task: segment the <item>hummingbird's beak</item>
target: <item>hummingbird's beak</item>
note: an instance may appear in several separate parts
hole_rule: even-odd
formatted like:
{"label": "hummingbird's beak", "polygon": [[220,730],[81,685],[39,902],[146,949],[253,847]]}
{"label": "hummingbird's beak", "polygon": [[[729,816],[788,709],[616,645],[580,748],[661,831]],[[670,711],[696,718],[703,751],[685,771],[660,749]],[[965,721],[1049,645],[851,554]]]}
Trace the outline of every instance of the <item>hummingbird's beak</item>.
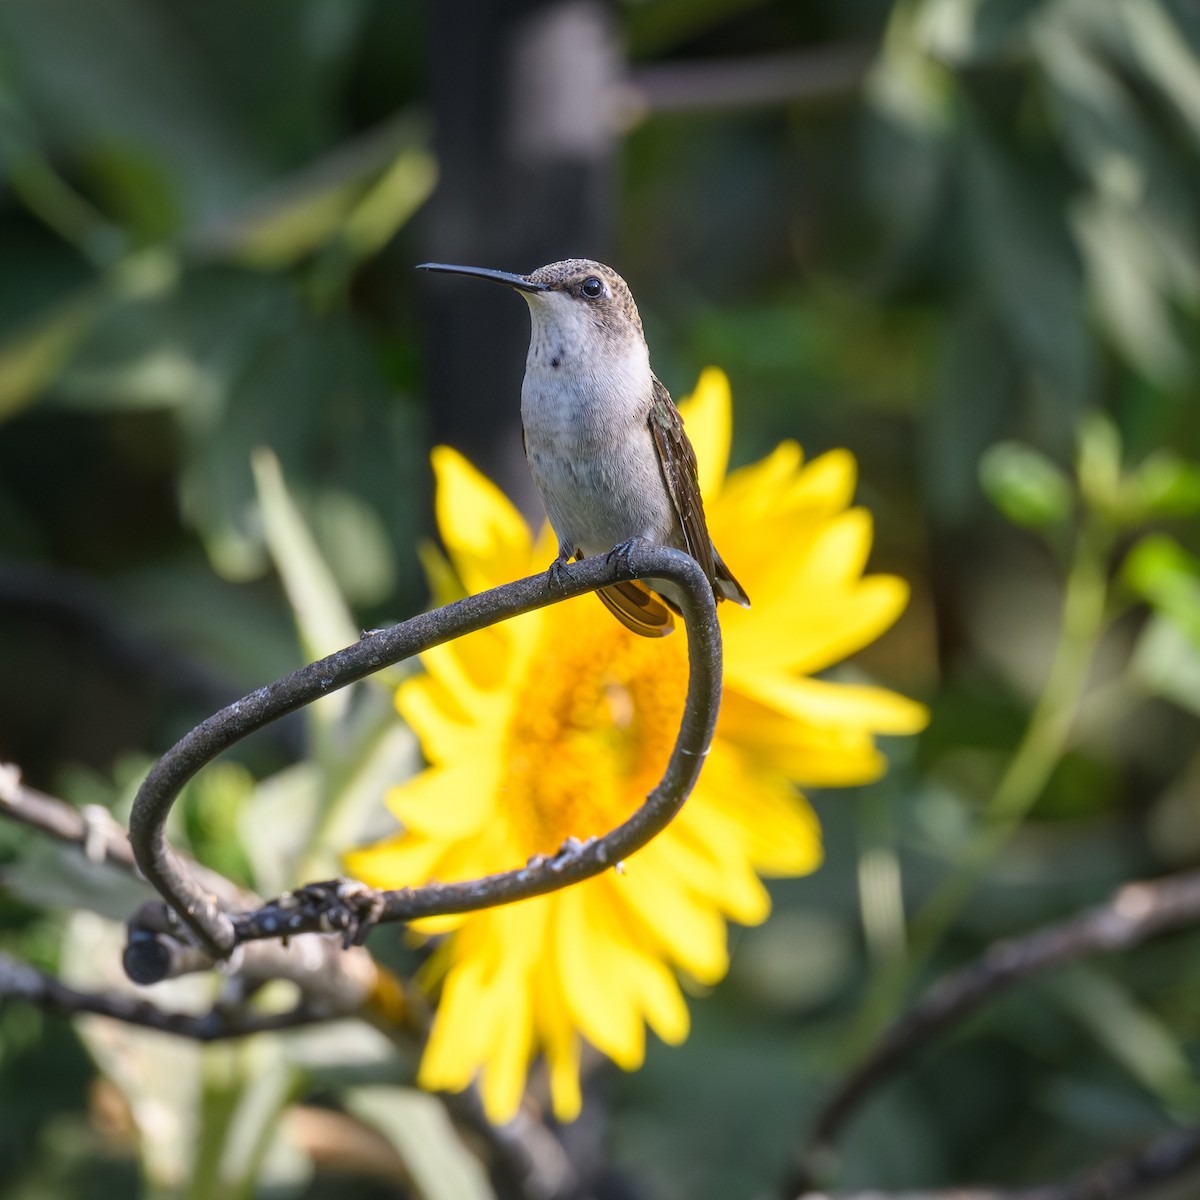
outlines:
{"label": "hummingbird's beak", "polygon": [[525,276],[493,269],[436,263],[418,264],[416,269],[475,277],[509,286],[527,292],[535,292],[547,290],[547,284],[532,281]]}

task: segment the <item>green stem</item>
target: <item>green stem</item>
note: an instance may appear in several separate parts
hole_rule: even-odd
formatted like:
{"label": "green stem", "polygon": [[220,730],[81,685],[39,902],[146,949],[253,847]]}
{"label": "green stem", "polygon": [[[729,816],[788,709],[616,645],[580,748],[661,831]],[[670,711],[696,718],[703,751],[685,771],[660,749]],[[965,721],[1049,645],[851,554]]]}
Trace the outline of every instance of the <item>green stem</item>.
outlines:
{"label": "green stem", "polygon": [[10,163],[8,181],[11,188],[30,212],[99,268],[111,266],[126,248],[124,235],[116,225],[109,221],[87,200],[72,188],[38,153],[26,152]]}

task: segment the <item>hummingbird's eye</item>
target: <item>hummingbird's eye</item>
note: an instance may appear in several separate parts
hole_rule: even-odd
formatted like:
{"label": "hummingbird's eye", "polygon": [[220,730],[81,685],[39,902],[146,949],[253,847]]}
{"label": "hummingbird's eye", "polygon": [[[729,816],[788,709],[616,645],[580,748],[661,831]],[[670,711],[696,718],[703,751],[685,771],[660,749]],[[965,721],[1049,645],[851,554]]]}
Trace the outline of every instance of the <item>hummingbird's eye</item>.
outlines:
{"label": "hummingbird's eye", "polygon": [[603,282],[598,278],[593,276],[584,280],[580,289],[583,296],[593,299],[600,297],[604,291],[604,287]]}

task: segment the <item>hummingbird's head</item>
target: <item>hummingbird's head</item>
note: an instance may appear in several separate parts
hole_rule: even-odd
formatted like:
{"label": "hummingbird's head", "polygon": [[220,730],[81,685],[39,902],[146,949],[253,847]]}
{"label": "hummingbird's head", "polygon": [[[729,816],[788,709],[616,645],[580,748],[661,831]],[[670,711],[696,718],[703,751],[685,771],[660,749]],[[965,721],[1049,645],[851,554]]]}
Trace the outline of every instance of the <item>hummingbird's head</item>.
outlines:
{"label": "hummingbird's head", "polygon": [[589,259],[568,259],[541,267],[526,276],[488,269],[431,263],[421,264],[420,269],[472,276],[503,284],[521,292],[530,307],[535,341],[545,336],[576,345],[627,339],[632,335],[644,342],[641,320],[628,286],[619,274],[604,264]]}

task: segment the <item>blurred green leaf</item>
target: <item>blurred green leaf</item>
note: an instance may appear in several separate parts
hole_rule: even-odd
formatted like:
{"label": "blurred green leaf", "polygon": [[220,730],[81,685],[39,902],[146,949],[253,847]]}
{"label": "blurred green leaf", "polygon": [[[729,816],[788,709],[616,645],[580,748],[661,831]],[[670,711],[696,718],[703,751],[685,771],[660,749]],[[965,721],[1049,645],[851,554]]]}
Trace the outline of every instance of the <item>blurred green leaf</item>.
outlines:
{"label": "blurred green leaf", "polygon": [[311,517],[316,542],[348,604],[373,605],[386,600],[391,594],[396,582],[395,556],[388,533],[378,512],[358,496],[350,492],[326,487],[313,499]]}
{"label": "blurred green leaf", "polygon": [[898,126],[926,138],[946,132],[952,123],[956,88],[953,74],[929,52],[930,48],[923,38],[923,6],[916,0],[903,0],[894,5],[889,16],[879,59],[867,82],[868,96],[873,105]]}
{"label": "blurred green leaf", "polygon": [[1149,693],[1169,700],[1195,715],[1200,716],[1200,653],[1193,640],[1182,631],[1176,623],[1161,616],[1155,616],[1146,624],[1138,638],[1130,664],[1130,676]]}
{"label": "blurred green leaf", "polygon": [[1173,538],[1166,534],[1152,534],[1140,539],[1128,553],[1121,567],[1121,578],[1128,587],[1180,630],[1196,648],[1200,651],[1200,560],[1188,552]]}
{"label": "blurred green leaf", "polygon": [[38,319],[30,326],[8,337],[0,346],[0,422],[11,417],[38,399],[46,387],[57,375],[86,334],[96,316],[98,301],[93,297],[79,297],[60,306],[49,314]]}
{"label": "blurred green leaf", "polygon": [[180,801],[186,824],[188,842],[195,856],[207,865],[239,883],[249,883],[249,865],[237,835],[237,824],[240,810],[253,791],[255,779],[242,764],[230,761],[220,761],[210,765],[187,784]]}
{"label": "blurred green leaf", "polygon": [[1157,282],[1153,265],[1157,254],[1141,216],[1127,208],[1098,198],[1079,200],[1072,210],[1073,224],[1087,260],[1091,290],[1111,336],[1133,364],[1151,378],[1166,383],[1180,381],[1189,365],[1183,341],[1176,335],[1168,299]]}
{"label": "blurred green leaf", "polygon": [[[311,661],[322,658],[356,641],[359,631],[334,579],[284,480],[279,461],[269,449],[261,448],[253,454],[252,465],[261,511],[266,543],[282,580],[294,613],[306,660]],[[342,713],[349,693],[344,689],[328,698],[337,701],[337,712]]]}
{"label": "blurred green leaf", "polygon": [[153,896],[147,885],[124,870],[110,865],[89,862],[76,846],[65,847],[46,840],[31,840],[23,847],[19,859],[3,868],[3,885],[6,891],[30,906],[52,911],[85,910],[118,922],[127,920],[130,913]]}
{"label": "blurred green leaf", "polygon": [[1069,412],[1084,401],[1094,370],[1094,349],[1085,321],[1084,287],[1080,261],[1065,224],[1059,181],[1048,171],[1037,171],[1033,162],[1003,149],[975,123],[963,140],[963,181],[968,201],[969,238],[982,284],[987,288],[997,316],[1012,342],[1035,376],[1040,376],[1055,395],[1057,406]]}
{"label": "blurred green leaf", "polygon": [[286,1043],[278,1039],[253,1038],[207,1047],[201,1061],[200,1128],[188,1190],[189,1200],[247,1200],[264,1190],[283,1195],[299,1193],[312,1176],[312,1164],[305,1152],[284,1138],[281,1128],[282,1113],[301,1085],[301,1075],[291,1060]]}
{"label": "blurred green leaf", "polygon": [[1011,56],[1022,46],[1031,14],[1044,4],[1046,0],[924,0],[917,7],[915,35],[919,43],[932,54],[959,67]]}
{"label": "blurred green leaf", "polygon": [[989,448],[980,462],[980,480],[987,495],[1010,521],[1023,526],[1044,529],[1060,525],[1071,513],[1073,497],[1071,484],[1064,472],[1050,458],[1031,447],[1017,442],[1004,442]]}
{"label": "blurred green leaf", "polygon": [[1195,203],[1186,182],[1118,70],[1087,44],[1087,25],[1065,16],[1037,21],[1035,42],[1049,85],[1047,96],[1067,151],[1090,180],[1093,195],[1074,202],[1073,223],[1088,265],[1089,278],[1112,337],[1138,367],[1152,377],[1177,375],[1186,366],[1187,350],[1175,329],[1171,301],[1189,302],[1200,290],[1200,249],[1192,216]]}
{"label": "blurred green leaf", "polygon": [[1055,994],[1086,1026],[1104,1049],[1143,1085],[1160,1096],[1162,1100],[1180,1115],[1193,1115],[1200,1103],[1200,1087],[1186,1053],[1179,1040],[1163,1022],[1116,979],[1096,968],[1076,966],[1052,984]]}
{"label": "blurred green leaf", "polygon": [[494,1200],[494,1193],[479,1162],[467,1151],[441,1103],[433,1097],[411,1089],[391,1087],[350,1088],[343,1098],[348,1111],[383,1134],[398,1152],[410,1174],[419,1200]]}
{"label": "blurred green leaf", "polygon": [[1148,78],[1157,84],[1165,100],[1176,107],[1180,114],[1191,127],[1194,137],[1200,140],[1200,56],[1197,52],[1194,12],[1186,2],[1171,4],[1156,0],[1128,0],[1117,7],[1133,52],[1144,67]]}
{"label": "blurred green leaf", "polygon": [[341,233],[353,262],[358,263],[379,252],[432,193],[437,177],[435,160],[424,148],[410,148],[400,153],[349,212]]}
{"label": "blurred green leaf", "polygon": [[1090,411],[1080,420],[1076,469],[1081,493],[1086,504],[1096,511],[1113,514],[1119,510],[1121,495],[1121,464],[1122,446],[1120,434],[1115,424],[1107,415]]}
{"label": "blurred green leaf", "polygon": [[86,3],[45,4],[40,0],[10,0],[0,7],[0,41],[21,65],[19,102],[38,114],[37,125],[59,153],[84,164],[95,147],[120,132],[122,143],[137,148],[142,162],[156,161],[174,180],[174,192],[181,202],[180,222],[188,223],[224,209],[264,179],[268,164],[248,143],[236,113],[222,102],[221,88],[213,87],[187,38],[180,35],[170,10],[129,0],[108,0],[102,5]]}
{"label": "blurred green leaf", "polygon": [[183,222],[184,200],[177,194],[175,177],[166,163],[137,144],[111,135],[93,144],[86,153],[87,169],[94,178],[97,191],[103,199],[103,207],[115,217],[127,232],[133,245],[151,244],[171,237]]}
{"label": "blurred green leaf", "polygon": [[[193,1170],[200,1125],[199,1104],[203,1047],[186,1039],[172,1038],[133,1025],[92,1016],[77,1018],[76,1027],[103,1074],[122,1094],[137,1135],[138,1152],[148,1183],[155,1188],[176,1189],[184,1185]],[[62,975],[66,983],[86,990],[113,989],[134,993],[134,987],[124,976],[120,965],[125,933],[123,926],[80,911],[69,919],[62,943]],[[155,1002],[184,1011],[202,1011],[212,1000],[214,979],[192,975],[155,985]]]}
{"label": "blurred green leaf", "polygon": [[263,895],[277,895],[305,881],[297,878],[297,865],[307,852],[317,825],[324,795],[324,778],[315,763],[305,761],[287,768],[260,782],[251,796],[241,809],[239,819],[240,840],[253,867],[255,888]]}
{"label": "blurred green leaf", "polygon": [[396,823],[384,804],[386,791],[413,776],[421,765],[419,746],[412,732],[397,719],[390,693],[378,696],[381,702],[373,725],[360,718],[360,724],[367,726],[347,748],[344,767],[333,782],[334,793],[328,805],[320,832],[322,844],[313,848],[316,853],[326,857],[326,868],[338,872],[340,855],[348,849],[396,833]]}
{"label": "blurred green leaf", "polygon": [[629,7],[626,28],[632,54],[637,57],[659,54],[680,42],[701,34],[748,11],[764,5],[767,0],[640,0]]}
{"label": "blurred green leaf", "polygon": [[1149,520],[1157,518],[1193,516],[1200,512],[1200,465],[1183,459],[1169,450],[1161,450],[1150,454],[1124,483],[1133,520]]}
{"label": "blurred green leaf", "polygon": [[736,950],[731,969],[732,981],[766,1011],[778,1013],[802,1013],[828,1001],[846,982],[853,970],[852,933],[840,920],[818,909],[784,911],[765,924],[745,931]]}

